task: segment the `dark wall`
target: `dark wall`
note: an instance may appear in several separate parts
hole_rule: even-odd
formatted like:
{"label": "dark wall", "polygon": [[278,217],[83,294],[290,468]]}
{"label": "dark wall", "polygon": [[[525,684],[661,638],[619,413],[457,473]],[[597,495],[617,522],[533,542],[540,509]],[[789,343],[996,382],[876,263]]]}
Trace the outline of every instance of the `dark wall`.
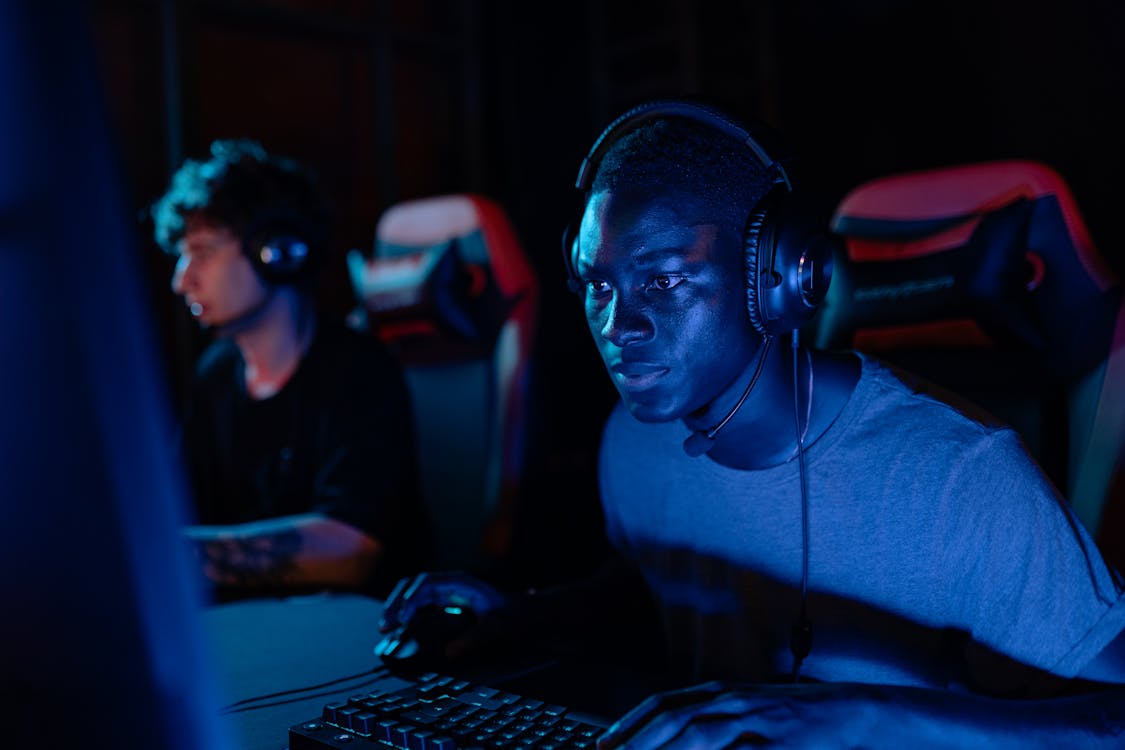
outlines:
{"label": "dark wall", "polygon": [[[650,95],[700,94],[780,128],[796,151],[799,184],[831,204],[865,179],[899,171],[986,159],[1031,158],[1049,163],[1069,181],[1101,250],[1119,272],[1125,269],[1122,232],[1116,220],[1125,114],[1121,102],[1125,12],[1111,0],[1076,0],[1068,4],[987,0],[912,3],[899,0],[780,0],[520,3],[513,0],[407,0],[396,2],[284,0],[98,0],[89,4],[104,83],[151,273],[153,311],[160,319],[177,396],[203,339],[166,287],[171,264],[151,247],[143,214],[182,157],[201,155],[214,137],[247,136],[308,163],[321,174],[338,207],[335,244],[340,249],[369,246],[377,217],[393,201],[448,191],[480,191],[507,206],[544,286],[536,375],[533,467],[553,485],[568,476],[575,492],[589,493],[599,425],[614,396],[586,331],[576,300],[565,291],[559,245],[560,231],[578,208],[573,182],[578,163],[600,128],[624,108]],[[323,293],[326,304],[342,313],[351,302],[341,254]]]}

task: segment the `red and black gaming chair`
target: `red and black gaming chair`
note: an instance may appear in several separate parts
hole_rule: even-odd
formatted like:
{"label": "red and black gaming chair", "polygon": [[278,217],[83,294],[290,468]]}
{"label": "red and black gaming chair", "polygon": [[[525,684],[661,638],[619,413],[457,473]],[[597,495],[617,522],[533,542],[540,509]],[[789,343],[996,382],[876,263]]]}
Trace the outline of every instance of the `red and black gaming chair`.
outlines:
{"label": "red and black gaming chair", "polygon": [[849,347],[870,352],[927,378],[971,400],[1016,428],[1109,557],[1125,561],[1125,508],[1122,459],[1125,442],[1125,313],[1121,284],[1096,251],[1070,190],[1057,172],[1035,161],[997,161],[895,175],[867,182],[849,192],[837,208],[831,224],[843,241],[829,293],[813,326],[815,344],[825,348]]}
{"label": "red and black gaming chair", "polygon": [[358,319],[392,348],[402,366],[413,397],[423,493],[435,527],[436,547],[432,568],[478,568],[495,562],[507,549],[524,462],[523,450],[527,432],[526,397],[539,294],[538,283],[505,210],[494,201],[476,194],[451,194],[404,202],[387,208],[377,223],[373,253],[369,256],[353,250],[348,259],[352,286],[361,304]]}

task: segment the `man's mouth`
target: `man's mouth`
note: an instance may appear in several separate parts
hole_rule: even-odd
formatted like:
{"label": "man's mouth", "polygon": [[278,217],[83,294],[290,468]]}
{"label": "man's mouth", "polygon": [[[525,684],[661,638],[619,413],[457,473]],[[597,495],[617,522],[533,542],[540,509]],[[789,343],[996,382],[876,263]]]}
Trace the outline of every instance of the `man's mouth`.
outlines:
{"label": "man's mouth", "polygon": [[644,390],[654,385],[665,375],[669,372],[669,368],[654,363],[640,362],[621,362],[613,365],[610,369],[616,383],[627,390]]}

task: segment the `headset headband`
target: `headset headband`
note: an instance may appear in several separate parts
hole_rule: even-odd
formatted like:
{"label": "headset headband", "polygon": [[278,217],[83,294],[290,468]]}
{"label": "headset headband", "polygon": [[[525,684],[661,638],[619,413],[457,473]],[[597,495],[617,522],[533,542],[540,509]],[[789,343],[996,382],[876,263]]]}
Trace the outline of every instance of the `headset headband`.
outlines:
{"label": "headset headband", "polygon": [[703,122],[743,143],[759,160],[775,184],[784,184],[787,191],[792,192],[791,181],[781,161],[773,158],[762,143],[770,139],[767,133],[761,132],[755,134],[720,111],[699,103],[682,100],[656,100],[641,104],[623,113],[604,130],[595,142],[581,164],[576,181],[576,187],[584,192],[588,191],[604,153],[613,142],[617,132],[649,120],[665,117],[676,116]]}

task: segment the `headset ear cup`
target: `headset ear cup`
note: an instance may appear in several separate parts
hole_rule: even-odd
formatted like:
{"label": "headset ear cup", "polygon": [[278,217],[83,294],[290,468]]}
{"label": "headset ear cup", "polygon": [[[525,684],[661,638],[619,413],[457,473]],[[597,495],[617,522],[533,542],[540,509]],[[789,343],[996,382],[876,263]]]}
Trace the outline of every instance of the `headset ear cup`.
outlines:
{"label": "headset ear cup", "polygon": [[570,223],[565,227],[562,238],[562,251],[564,264],[567,275],[567,287],[572,293],[580,294],[583,286],[577,272],[576,267],[578,247],[577,221]]}
{"label": "headset ear cup", "polygon": [[317,259],[312,233],[307,222],[293,211],[274,211],[259,216],[249,227],[243,239],[243,251],[255,269],[267,283],[288,284],[300,282],[310,278]]}
{"label": "headset ear cup", "polygon": [[756,331],[763,335],[769,335],[761,313],[760,274],[759,265],[762,254],[763,229],[767,218],[767,210],[757,209],[750,213],[743,236],[744,264],[747,310],[751,323]]}
{"label": "headset ear cup", "polygon": [[818,230],[818,221],[787,196],[770,200],[767,208],[758,208],[749,216],[744,237],[744,248],[746,275],[747,310],[754,328],[762,335],[782,335],[800,327],[812,318],[825,295],[831,279],[833,260],[833,244],[828,237]]}

